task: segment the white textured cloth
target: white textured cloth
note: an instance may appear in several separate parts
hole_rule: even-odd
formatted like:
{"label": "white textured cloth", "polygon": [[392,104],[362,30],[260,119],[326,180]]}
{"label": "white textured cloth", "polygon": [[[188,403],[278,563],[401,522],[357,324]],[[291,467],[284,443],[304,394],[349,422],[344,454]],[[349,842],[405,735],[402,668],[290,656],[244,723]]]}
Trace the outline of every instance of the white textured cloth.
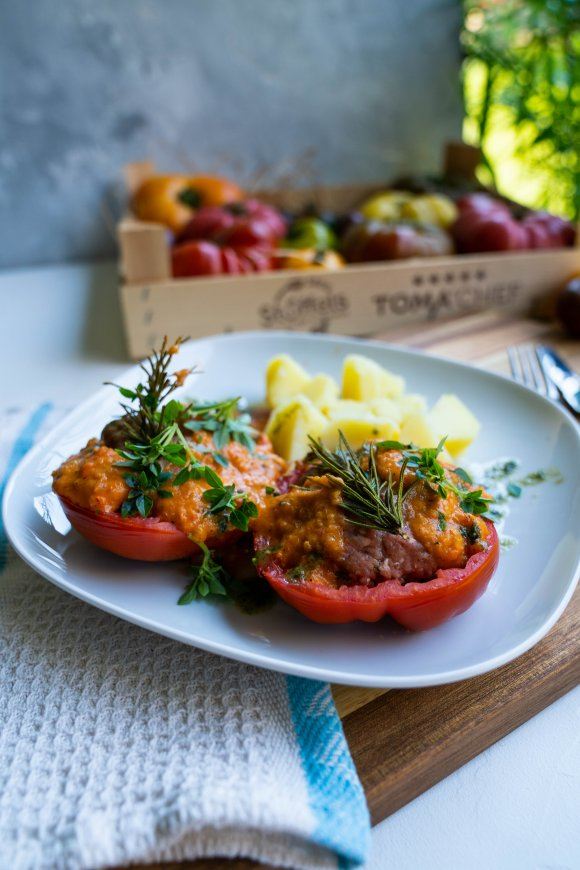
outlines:
{"label": "white textured cloth", "polygon": [[[244,856],[291,868],[353,866],[364,862],[369,843],[369,819],[362,793],[328,686],[242,665],[154,635],[82,603],[35,574],[9,550],[0,527],[0,867],[15,870],[57,868],[98,868],[132,863],[189,859],[202,856]],[[13,412],[4,417],[0,439],[0,480],[5,481],[38,432],[50,424],[52,410],[44,405],[32,413]]]}

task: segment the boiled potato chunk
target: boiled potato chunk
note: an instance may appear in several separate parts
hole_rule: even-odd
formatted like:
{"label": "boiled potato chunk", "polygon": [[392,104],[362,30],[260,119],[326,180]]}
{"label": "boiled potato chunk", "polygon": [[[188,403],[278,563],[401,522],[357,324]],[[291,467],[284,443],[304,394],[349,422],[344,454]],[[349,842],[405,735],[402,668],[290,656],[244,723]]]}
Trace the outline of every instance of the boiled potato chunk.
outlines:
{"label": "boiled potato chunk", "polygon": [[293,358],[285,353],[270,360],[266,369],[266,399],[270,408],[274,408],[281,402],[300,392],[310,381],[309,375]]}
{"label": "boiled potato chunk", "polygon": [[425,398],[419,394],[407,394],[399,397],[396,401],[399,406],[402,419],[411,414],[423,413],[424,415],[427,411],[427,403]]}
{"label": "boiled potato chunk", "polygon": [[343,399],[352,399],[360,401],[367,401],[380,398],[395,398],[403,394],[405,383],[403,378],[388,371],[369,358],[357,354],[353,354],[346,357],[343,364],[342,395]]}
{"label": "boiled potato chunk", "polygon": [[366,418],[348,418],[331,420],[322,434],[322,441],[330,450],[335,450],[338,445],[340,431],[349,443],[355,449],[370,441],[385,440],[397,440],[399,436],[398,426],[393,420],[374,416],[369,413]]}
{"label": "boiled potato chunk", "polygon": [[289,463],[303,458],[309,451],[308,435],[318,439],[327,427],[328,421],[310,399],[303,395],[299,394],[283,402],[274,409],[268,421],[265,431],[272,443],[273,449]]}
{"label": "boiled potato chunk", "polygon": [[403,443],[407,444],[411,443],[422,448],[436,446],[439,440],[434,432],[427,414],[422,412],[408,414],[403,420],[400,431],[400,439]]}
{"label": "boiled potato chunk", "polygon": [[480,424],[477,418],[455,394],[444,394],[438,400],[428,415],[430,424],[437,440],[444,436],[448,436],[445,444],[446,450],[454,457],[458,456],[475,440],[480,428]]}
{"label": "boiled potato chunk", "polygon": [[369,416],[370,412],[369,406],[364,402],[348,399],[338,399],[325,408],[324,411],[327,417],[332,420],[339,419],[344,419],[350,417],[357,418],[363,418]]}
{"label": "boiled potato chunk", "polygon": [[386,398],[372,399],[368,404],[370,411],[376,416],[389,418],[400,424],[403,417],[402,407],[399,400],[397,400]]}
{"label": "boiled potato chunk", "polygon": [[318,374],[310,379],[308,383],[302,388],[301,392],[306,396],[318,407],[324,411],[338,399],[339,389],[338,385],[334,379],[328,375],[322,374]]}

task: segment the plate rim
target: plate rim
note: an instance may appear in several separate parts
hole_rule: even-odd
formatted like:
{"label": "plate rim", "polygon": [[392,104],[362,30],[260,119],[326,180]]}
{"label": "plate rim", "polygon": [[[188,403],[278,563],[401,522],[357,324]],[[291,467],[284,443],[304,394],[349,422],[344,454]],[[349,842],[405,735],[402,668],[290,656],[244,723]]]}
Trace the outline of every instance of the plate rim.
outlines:
{"label": "plate rim", "polygon": [[[379,678],[368,674],[359,673],[356,677],[338,670],[292,662],[271,654],[247,651],[160,624],[154,620],[140,616],[93,594],[73,586],[48,567],[39,567],[18,542],[17,531],[13,530],[8,508],[19,475],[24,467],[32,464],[47,442],[96,403],[101,396],[109,395],[114,386],[102,386],[73,408],[28,451],[11,473],[5,487],[2,503],[2,520],[7,539],[20,558],[36,572],[59,588],[87,603],[139,627],[188,645],[241,662],[281,673],[340,684],[370,688],[417,688],[448,684],[488,673],[521,656],[546,636],[565,610],[573,595],[580,578],[580,559],[562,597],[543,623],[530,635],[514,647],[484,661],[418,678],[412,676]],[[580,454],[580,428],[567,410],[525,386],[517,383],[508,376],[436,354],[427,353],[421,349],[403,347],[380,340],[322,333],[308,333],[285,330],[258,331],[253,330],[207,336],[186,342],[182,347],[218,341],[227,343],[233,339],[300,339],[306,342],[336,344],[347,343],[383,350],[393,351],[403,357],[435,359],[451,367],[471,372],[476,371],[483,377],[509,384],[510,388],[523,393],[556,412],[575,434],[577,447]],[[123,384],[139,371],[139,363],[135,363],[116,377],[116,382]]]}

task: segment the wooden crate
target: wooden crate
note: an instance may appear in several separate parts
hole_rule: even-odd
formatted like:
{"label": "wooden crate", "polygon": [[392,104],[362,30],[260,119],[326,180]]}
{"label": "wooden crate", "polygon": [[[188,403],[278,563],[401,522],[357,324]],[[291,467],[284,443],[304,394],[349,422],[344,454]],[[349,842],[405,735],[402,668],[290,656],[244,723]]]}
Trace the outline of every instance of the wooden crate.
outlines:
{"label": "wooden crate", "polygon": [[[187,334],[193,338],[230,331],[272,329],[331,332],[363,336],[415,322],[427,322],[489,308],[525,313],[536,299],[547,294],[580,269],[580,248],[510,253],[453,256],[350,265],[339,271],[276,271],[244,276],[172,279],[169,234],[163,226],[126,217],[118,227],[121,256],[120,294],[129,354],[134,358],[145,357],[164,335]],[[350,210],[372,193],[386,186],[382,184],[258,192],[259,197],[291,211],[314,201],[320,209]],[[126,166],[125,176],[129,193],[156,170],[152,164],[144,161]],[[463,152],[449,151],[454,161],[460,160]]]}

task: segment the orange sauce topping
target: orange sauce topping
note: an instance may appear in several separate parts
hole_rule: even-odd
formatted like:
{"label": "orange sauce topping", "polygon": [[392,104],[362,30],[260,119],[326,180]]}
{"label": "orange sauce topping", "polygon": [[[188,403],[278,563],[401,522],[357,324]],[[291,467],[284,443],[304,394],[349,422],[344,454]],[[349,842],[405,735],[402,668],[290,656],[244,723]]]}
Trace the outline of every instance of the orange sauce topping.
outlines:
{"label": "orange sauce topping", "polygon": [[[81,451],[68,459],[53,473],[53,487],[55,492],[81,507],[100,513],[118,513],[129,491],[124,478],[125,470],[116,466],[120,459],[119,454],[96,439],[91,439]],[[264,435],[258,436],[253,452],[237,442],[231,442],[220,451],[229,463],[224,467],[212,456],[213,444],[211,433],[199,432],[190,442],[197,459],[216,471],[225,485],[234,484],[237,489],[247,493],[250,499],[260,508],[266,502],[266,486],[275,486],[277,480],[285,471],[285,462],[273,452],[268,438]],[[174,523],[181,531],[203,541],[223,531],[223,518],[208,513],[203,494],[209,487],[204,480],[194,480],[177,487],[166,486],[172,494],[170,498],[156,498],[151,516]],[[175,467],[167,467],[176,473],[179,469]]]}
{"label": "orange sauce topping", "polygon": [[122,472],[116,465],[121,459],[115,449],[106,446],[96,439],[91,439],[82,450],[65,461],[53,474],[53,487],[54,491],[80,507],[99,513],[112,513],[119,510],[129,491]]}
{"label": "orange sauce topping", "polygon": [[[256,532],[276,550],[276,559],[285,567],[305,566],[310,579],[317,582],[331,582],[332,571],[326,563],[339,564],[343,558],[351,537],[360,529],[349,522],[341,507],[341,490],[339,485],[325,477],[306,478],[304,487],[294,487],[286,494],[268,499],[268,503],[256,521]],[[432,558],[438,568],[463,568],[471,555],[484,548],[488,531],[484,520],[462,510],[457,495],[451,492],[443,498],[408,469],[405,475],[405,488],[412,487],[404,502],[402,535],[408,539],[414,539]],[[394,483],[399,482],[401,454],[393,450],[378,452],[377,469],[381,479],[388,479],[389,472]]]}

